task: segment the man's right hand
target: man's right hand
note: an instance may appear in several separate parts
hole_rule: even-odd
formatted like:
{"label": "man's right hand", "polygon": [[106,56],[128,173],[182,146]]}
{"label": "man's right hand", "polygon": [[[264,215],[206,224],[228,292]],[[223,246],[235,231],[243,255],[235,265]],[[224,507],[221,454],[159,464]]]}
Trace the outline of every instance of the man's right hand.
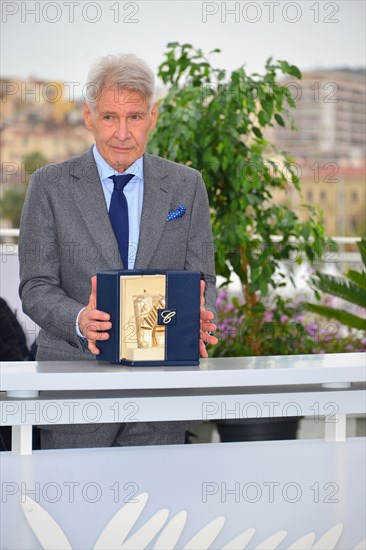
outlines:
{"label": "man's right hand", "polygon": [[80,312],[78,323],[80,332],[88,341],[88,348],[94,355],[99,355],[100,352],[96,345],[96,340],[105,340],[109,339],[109,332],[104,332],[111,329],[112,325],[110,321],[110,316],[109,314],[96,309],[96,293],[97,283],[96,276],[91,277],[91,285],[92,287],[88,305]]}

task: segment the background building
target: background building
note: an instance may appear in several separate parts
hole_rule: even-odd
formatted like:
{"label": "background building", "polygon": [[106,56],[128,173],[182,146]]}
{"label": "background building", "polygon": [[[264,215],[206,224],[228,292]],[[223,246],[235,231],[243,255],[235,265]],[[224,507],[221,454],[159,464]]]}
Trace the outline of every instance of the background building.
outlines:
{"label": "background building", "polygon": [[366,188],[365,184],[366,164],[366,113],[365,70],[340,69],[305,72],[301,81],[287,79],[283,82],[290,88],[292,96],[296,104],[296,109],[292,111],[297,129],[295,133],[289,128],[275,127],[270,138],[280,150],[286,150],[292,154],[300,177],[304,202],[320,206],[324,212],[327,235],[365,235]]}
{"label": "background building", "polygon": [[285,80],[284,84],[290,88],[296,107],[294,114],[297,132],[293,133],[290,128],[275,128],[275,139],[278,146],[289,151],[298,159],[336,161],[359,159],[365,158],[366,152],[365,126],[366,120],[365,70],[356,70],[340,69],[329,71],[316,71],[304,73],[301,81]]}
{"label": "background building", "polygon": [[93,142],[93,136],[85,127],[82,115],[82,101],[74,101],[66,96],[64,85],[58,82],[49,82],[32,79],[25,81],[14,79],[5,78],[0,81],[1,122],[0,131],[1,159],[1,173],[2,193],[6,190],[10,184],[25,183],[26,179],[24,173],[24,158],[37,152],[49,162],[58,162],[76,155],[86,150]]}

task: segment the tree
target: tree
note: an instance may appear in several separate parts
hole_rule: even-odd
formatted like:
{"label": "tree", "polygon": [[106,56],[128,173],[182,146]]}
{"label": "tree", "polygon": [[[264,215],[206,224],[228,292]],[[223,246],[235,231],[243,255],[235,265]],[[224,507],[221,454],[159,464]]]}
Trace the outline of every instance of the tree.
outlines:
{"label": "tree", "polygon": [[[293,159],[285,153],[279,153],[265,136],[265,131],[276,125],[294,124],[288,108],[296,107],[288,88],[277,81],[281,74],[301,78],[300,70],[286,61],[267,59],[264,74],[248,75],[243,66],[227,74],[225,70],[213,66],[203,52],[189,44],[170,43],[158,73],[167,87],[167,94],[159,103],[159,123],[150,143],[151,152],[181,163],[187,164],[201,171],[207,187],[212,214],[212,223],[216,252],[216,271],[228,281],[232,270],[240,277],[243,290],[245,315],[256,317],[264,313],[263,298],[284,284],[281,262],[296,256],[299,264],[304,254],[310,262],[320,261],[325,244],[324,227],[316,210],[308,205],[302,205],[308,219],[302,223],[289,204],[278,204],[275,196],[279,191],[289,197],[290,189],[300,193],[300,185]],[[250,350],[253,355],[261,354],[261,341],[254,339]],[[271,235],[279,236],[280,243],[272,243]],[[216,49],[209,53],[214,54],[221,50]]]}
{"label": "tree", "polygon": [[13,227],[19,228],[21,215],[25,198],[26,196],[28,182],[32,174],[38,169],[46,164],[47,162],[46,158],[39,152],[35,152],[25,156],[23,160],[24,172],[24,183],[17,185],[13,185],[6,190],[0,203],[1,213],[1,217],[11,221]]}

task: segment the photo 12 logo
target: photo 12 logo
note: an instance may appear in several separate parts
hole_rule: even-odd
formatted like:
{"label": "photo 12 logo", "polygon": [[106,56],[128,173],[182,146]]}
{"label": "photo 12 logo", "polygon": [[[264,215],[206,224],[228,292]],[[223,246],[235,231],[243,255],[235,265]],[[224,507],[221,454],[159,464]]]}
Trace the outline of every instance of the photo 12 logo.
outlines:
{"label": "photo 12 logo", "polygon": [[34,2],[4,1],[1,6],[1,19],[2,23],[7,23],[13,21],[24,23],[47,23],[54,24],[60,22],[76,23],[85,22],[91,24],[97,23],[104,19],[112,23],[139,23],[138,15],[140,11],[140,5],[136,2],[121,2],[117,1],[113,2],[80,2],[76,1],[54,2]]}
{"label": "photo 12 logo", "polygon": [[264,501],[271,504],[282,501],[288,503],[296,503],[303,499],[317,503],[328,503],[335,504],[339,503],[339,494],[340,488],[338,484],[332,481],[324,483],[314,482],[309,486],[304,486],[296,481],[291,481],[284,483],[276,480],[260,482],[254,481],[237,481],[233,482],[221,481],[220,483],[211,481],[203,481],[201,487],[201,494],[202,502],[206,503],[215,499],[219,500],[221,503],[234,502],[236,503],[245,502],[253,504]]}
{"label": "photo 12 logo", "polygon": [[337,2],[275,2],[271,1],[265,2],[257,2],[253,1],[245,2],[238,2],[202,2],[202,22],[204,23],[221,21],[221,23],[256,23],[260,22],[269,23],[274,23],[282,21],[291,24],[297,23],[303,18],[310,16],[313,23],[340,23],[337,15],[341,9]]}

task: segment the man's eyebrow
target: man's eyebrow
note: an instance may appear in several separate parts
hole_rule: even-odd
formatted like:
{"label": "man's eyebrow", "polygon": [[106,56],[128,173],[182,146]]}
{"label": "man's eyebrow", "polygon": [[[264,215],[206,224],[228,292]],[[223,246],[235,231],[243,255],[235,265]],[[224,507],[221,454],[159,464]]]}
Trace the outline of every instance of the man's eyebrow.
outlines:
{"label": "man's eyebrow", "polygon": [[128,111],[128,113],[126,114],[131,115],[144,115],[145,113],[145,111]]}
{"label": "man's eyebrow", "polygon": [[103,115],[114,115],[118,114],[114,111],[110,110],[104,110],[100,111],[100,114]]}
{"label": "man's eyebrow", "polygon": [[[145,111],[138,111],[130,110],[132,111],[127,111],[127,115],[129,116],[134,115],[138,115],[142,116],[146,114]],[[117,115],[119,114],[115,111],[111,110],[103,110],[99,112],[101,113],[100,114],[104,116],[107,115]]]}

